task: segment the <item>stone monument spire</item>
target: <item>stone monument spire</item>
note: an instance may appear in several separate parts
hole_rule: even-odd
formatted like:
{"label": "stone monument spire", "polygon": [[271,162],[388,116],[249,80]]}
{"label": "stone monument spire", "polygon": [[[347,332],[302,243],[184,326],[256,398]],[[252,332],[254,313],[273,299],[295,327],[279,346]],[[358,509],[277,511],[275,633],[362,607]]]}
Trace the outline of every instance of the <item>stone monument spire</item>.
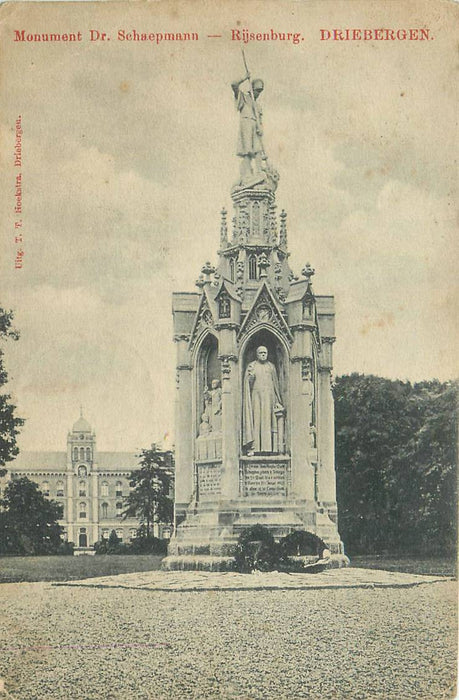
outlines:
{"label": "stone monument spire", "polygon": [[259,99],[264,89],[264,81],[259,78],[252,79],[243,54],[246,74],[231,84],[239,117],[238,135],[236,153],[240,161],[239,178],[231,191],[234,210],[232,236],[230,240],[221,235],[220,260],[217,273],[235,285],[235,290],[245,309],[249,307],[260,279],[265,279],[275,295],[278,302],[283,303],[287,297],[292,273],[288,265],[286,213],[282,212],[280,219],[280,231],[277,218],[275,195],[279,178],[277,171],[270,163],[265,149],[261,110]]}

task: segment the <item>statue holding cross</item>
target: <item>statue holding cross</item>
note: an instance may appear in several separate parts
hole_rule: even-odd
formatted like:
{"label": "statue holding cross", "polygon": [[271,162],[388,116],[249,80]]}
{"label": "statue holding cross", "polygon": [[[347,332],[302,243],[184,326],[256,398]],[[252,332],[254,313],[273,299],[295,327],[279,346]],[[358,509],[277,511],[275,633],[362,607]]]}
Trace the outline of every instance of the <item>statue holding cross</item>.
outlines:
{"label": "statue holding cross", "polygon": [[277,173],[269,166],[263,144],[262,111],[257,101],[264,88],[264,82],[259,78],[252,80],[245,57],[244,51],[242,50],[243,59],[247,75],[231,84],[236,103],[236,107],[239,112],[240,118],[237,148],[237,155],[241,158],[240,173],[240,185],[244,187],[251,187],[271,180],[271,187],[275,188],[278,177]]}

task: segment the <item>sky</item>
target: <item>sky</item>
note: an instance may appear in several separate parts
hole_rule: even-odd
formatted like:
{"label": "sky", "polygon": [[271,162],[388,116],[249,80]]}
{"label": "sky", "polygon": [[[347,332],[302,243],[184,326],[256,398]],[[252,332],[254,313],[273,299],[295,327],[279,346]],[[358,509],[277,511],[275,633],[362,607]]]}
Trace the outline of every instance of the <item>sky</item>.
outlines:
{"label": "sky", "polygon": [[[237,177],[239,162],[235,154],[237,123],[230,83],[244,74],[239,41],[231,41],[231,30],[301,32],[304,42],[250,42],[244,47],[253,76],[264,78],[263,107],[266,151],[280,174],[276,205],[287,210],[291,267],[298,274],[307,261],[315,268],[315,293],[336,295],[335,374],[359,372],[412,381],[456,377],[457,308],[455,163],[454,10],[453,3],[332,2],[231,2],[211,7],[207,2],[2,5],[1,101],[2,197],[0,305],[14,310],[20,341],[3,346],[10,379],[8,389],[26,422],[19,441],[20,449],[61,450],[81,407],[95,430],[99,449],[137,451],[155,441],[172,446],[176,351],[172,339],[171,292],[191,291],[205,261],[217,262],[220,208],[231,210],[230,190]],[[321,28],[429,27],[430,41],[320,41]],[[117,42],[118,29],[152,32],[199,32],[198,42]],[[18,169],[22,175],[24,268],[14,268],[14,185]],[[13,42],[15,28],[32,33],[81,31],[85,40],[74,43]],[[19,114],[22,120],[22,167],[14,167],[14,125]],[[111,42],[89,42],[89,29],[108,32]]]}

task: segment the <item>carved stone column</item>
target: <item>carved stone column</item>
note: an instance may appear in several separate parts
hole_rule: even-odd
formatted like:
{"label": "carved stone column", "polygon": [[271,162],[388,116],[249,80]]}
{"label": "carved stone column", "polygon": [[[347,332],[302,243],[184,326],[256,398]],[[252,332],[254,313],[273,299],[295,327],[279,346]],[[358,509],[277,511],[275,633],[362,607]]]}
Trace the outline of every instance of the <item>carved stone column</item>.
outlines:
{"label": "carved stone column", "polygon": [[192,451],[194,442],[193,428],[192,395],[192,370],[189,358],[188,346],[189,336],[185,335],[175,337],[177,345],[177,362],[176,385],[175,418],[176,433],[175,438],[176,458],[175,491],[176,516],[182,516],[191,499],[194,490],[193,459]]}
{"label": "carved stone column", "polygon": [[322,341],[323,345],[322,352],[322,365],[319,370],[318,442],[318,455],[319,459],[318,480],[318,496],[320,502],[332,508],[336,506],[336,481],[334,457],[335,453],[334,422],[334,402],[331,384],[332,352],[332,345],[334,338],[323,337]]}
{"label": "carved stone column", "polygon": [[291,457],[292,477],[292,494],[295,498],[310,500],[314,500],[314,475],[309,459],[309,417],[310,409],[308,401],[309,397],[305,385],[305,367],[310,360],[309,358],[295,358],[290,367],[290,386],[292,419],[290,420],[292,453]]}
{"label": "carved stone column", "polygon": [[239,433],[238,407],[239,385],[237,367],[237,359],[235,355],[226,355],[221,357],[222,369],[222,462],[221,495],[222,499],[231,500],[238,498],[239,492]]}

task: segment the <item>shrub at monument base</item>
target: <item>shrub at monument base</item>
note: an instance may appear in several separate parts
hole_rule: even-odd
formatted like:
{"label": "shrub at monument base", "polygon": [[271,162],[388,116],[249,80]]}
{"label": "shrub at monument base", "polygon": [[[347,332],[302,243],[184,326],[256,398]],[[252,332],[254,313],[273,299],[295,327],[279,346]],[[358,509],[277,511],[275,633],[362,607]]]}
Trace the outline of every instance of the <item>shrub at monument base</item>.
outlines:
{"label": "shrub at monument base", "polygon": [[258,524],[242,531],[238,541],[234,564],[235,570],[241,573],[249,573],[256,570],[263,571],[280,571],[304,573],[316,573],[325,569],[330,557],[330,552],[324,541],[315,534],[305,531],[295,531],[276,542],[270,531],[264,526]]}
{"label": "shrub at monument base", "polygon": [[249,573],[254,570],[265,571],[271,571],[278,568],[279,560],[279,549],[271,533],[266,527],[257,524],[242,531],[239,537],[235,557],[235,569],[242,573]]}
{"label": "shrub at monument base", "polygon": [[284,571],[317,573],[325,569],[330,555],[330,551],[324,541],[316,535],[310,532],[301,530],[293,532],[281,539],[279,543],[280,569]]}

